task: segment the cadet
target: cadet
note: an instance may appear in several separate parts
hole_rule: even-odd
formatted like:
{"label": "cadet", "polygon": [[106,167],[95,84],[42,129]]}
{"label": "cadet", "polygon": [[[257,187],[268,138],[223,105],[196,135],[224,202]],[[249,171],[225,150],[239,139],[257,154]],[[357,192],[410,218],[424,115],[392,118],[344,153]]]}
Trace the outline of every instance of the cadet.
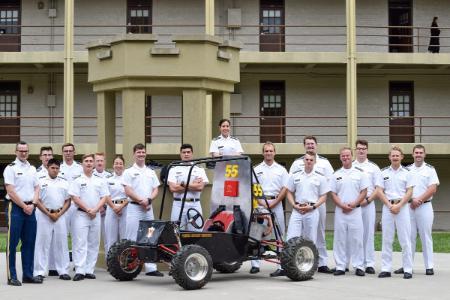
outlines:
{"label": "cadet", "polygon": [[310,240],[316,244],[319,218],[318,208],[325,203],[328,191],[330,191],[328,181],[323,174],[313,168],[316,161],[316,155],[312,152],[308,152],[303,156],[304,164],[304,169],[296,171],[289,178],[287,186],[288,192],[287,197],[293,208],[289,223],[286,240],[296,237],[303,237]]}
{"label": "cadet", "polygon": [[[263,154],[264,160],[260,164],[256,166],[254,170],[271,210],[274,214],[277,222],[281,231],[281,238],[283,238],[285,231],[285,220],[282,200],[286,197],[286,187],[289,176],[285,168],[275,161],[275,147],[273,143],[268,141],[263,146]],[[260,267],[259,261],[255,260],[251,261],[252,266],[250,273],[254,274],[260,271],[259,267]],[[284,270],[282,270],[279,264],[279,268],[274,272],[270,274],[271,277],[284,276],[285,274]],[[267,208],[265,200],[259,200],[259,203],[262,207]]]}
{"label": "cadet", "polygon": [[[37,203],[39,217],[37,218],[38,228],[36,239],[36,245],[34,263],[34,276],[38,276],[43,279],[48,268],[49,264],[49,256],[51,252],[54,257],[54,263],[60,279],[65,280],[70,280],[71,278],[67,273],[69,266],[69,256],[67,236],[67,230],[65,218],[65,213],[70,205],[70,197],[68,193],[68,182],[62,176],[58,176],[60,163],[57,159],[50,159],[48,162],[48,174],[39,181],[39,199]],[[53,247],[53,251],[49,250]]]}
{"label": "cadet", "polygon": [[16,266],[16,248],[20,239],[22,243],[21,249],[22,269],[22,281],[25,283],[43,283],[39,277],[33,277],[34,256],[36,232],[36,221],[34,205],[38,197],[38,183],[36,177],[36,169],[27,161],[29,154],[29,149],[26,142],[20,141],[16,146],[15,151],[16,157],[15,161],[8,165],[5,169],[3,174],[7,195],[8,204],[7,208],[8,234],[6,253],[8,285],[21,286],[21,282],[17,279]]}
{"label": "cadet", "polygon": [[[134,146],[133,149],[135,163],[129,168],[124,171],[123,179],[122,183],[125,187],[125,192],[129,199],[129,204],[127,208],[126,238],[133,241],[137,241],[137,234],[140,220],[153,220],[154,216],[152,208],[152,201],[158,196],[158,191],[159,181],[154,171],[145,165],[146,155],[146,150],[145,145],[139,143]],[[165,276],[157,270],[156,264],[150,263],[145,263],[146,275],[151,276],[156,276],[160,277]]]}
{"label": "cadet", "polygon": [[70,186],[69,191],[73,201],[77,208],[73,220],[72,228],[73,230],[72,242],[73,248],[73,259],[76,273],[73,279],[75,281],[83,280],[84,278],[91,279],[95,279],[94,271],[98,255],[100,240],[100,220],[99,211],[104,204],[107,196],[109,196],[109,192],[105,182],[98,177],[93,175],[94,158],[94,154],[89,154],[82,157],[83,174],[74,180]]}
{"label": "cadet", "polygon": [[[426,270],[425,275],[434,275],[433,264],[433,251],[432,228],[434,216],[433,208],[431,202],[439,184],[439,180],[435,168],[429,164],[425,163],[426,152],[424,145],[416,145],[413,149],[414,164],[408,166],[416,184],[413,190],[412,200],[410,200],[411,237],[412,260],[414,256],[416,248],[416,241],[418,232],[421,240],[424,262]],[[397,273],[403,273],[401,269],[394,272]]]}
{"label": "cadet", "polygon": [[356,160],[353,161],[353,166],[360,168],[365,173],[369,180],[369,184],[365,200],[361,202],[361,206],[363,223],[363,234],[364,260],[365,272],[369,274],[375,274],[375,261],[374,238],[375,230],[376,210],[374,201],[377,197],[378,192],[383,185],[383,181],[380,168],[374,163],[367,158],[368,148],[368,142],[365,140],[357,140],[355,144],[356,148]]}
{"label": "cadet", "polygon": [[396,228],[397,234],[402,250],[402,258],[404,273],[404,279],[408,279],[412,278],[412,271],[411,234],[411,224],[408,205],[407,204],[413,193],[414,181],[409,170],[400,164],[404,156],[402,150],[398,147],[393,146],[389,152],[390,166],[383,169],[382,174],[384,183],[379,196],[384,204],[382,212],[382,264],[381,273],[377,276],[380,278],[391,277],[392,251],[392,247]]}
{"label": "cadet", "polygon": [[[364,265],[363,234],[362,214],[360,206],[362,201],[364,201],[367,194],[367,189],[369,185],[369,181],[363,170],[352,165],[352,152],[351,148],[345,147],[340,150],[340,159],[342,163],[342,168],[338,169],[333,175],[330,185],[333,200],[336,206],[335,210],[334,233],[334,239],[333,248],[336,267],[335,276],[345,275],[345,271],[347,262],[347,257],[350,258],[357,276],[365,276]],[[346,242],[351,244],[347,247]]]}
{"label": "cadet", "polygon": [[[186,196],[185,203],[182,215],[180,227],[185,230],[200,231],[188,223],[187,213],[187,209],[194,208],[202,214],[202,209],[200,201],[200,196],[205,185],[209,182],[204,169],[197,166],[195,166],[192,170],[189,186],[186,186],[189,172],[191,167],[189,166],[175,166],[170,169],[168,176],[168,183],[170,191],[173,193],[173,200],[171,216],[171,221],[178,221],[182,205],[182,201],[186,188],[188,189]],[[182,161],[193,160],[193,147],[189,144],[183,144],[180,148],[180,156]]]}
{"label": "cadet", "polygon": [[[319,257],[318,272],[323,273],[332,273],[334,272],[327,267],[328,256],[326,248],[325,236],[326,218],[326,200],[325,203],[319,207],[319,226],[317,231],[318,235],[317,238],[316,243],[319,253]],[[334,171],[329,161],[324,157],[317,154],[317,141],[316,137],[312,136],[305,136],[303,141],[305,152],[309,151],[315,153],[316,157],[316,162],[314,168],[320,173],[324,175],[329,182],[332,177]],[[303,156],[293,162],[289,171],[290,175],[299,170],[304,170],[304,165]]]}
{"label": "cadet", "polygon": [[106,241],[105,245],[106,251],[117,241],[126,238],[126,224],[127,208],[128,202],[123,185],[122,185],[124,166],[125,164],[124,159],[121,155],[117,155],[113,162],[114,173],[112,177],[106,178],[111,196],[107,198],[108,207],[106,211],[105,224],[105,237]]}
{"label": "cadet", "polygon": [[239,139],[230,135],[231,122],[227,119],[222,119],[219,123],[219,129],[221,134],[217,137],[213,139],[211,143],[209,152],[213,157],[225,155],[239,155],[244,152],[240,143]]}

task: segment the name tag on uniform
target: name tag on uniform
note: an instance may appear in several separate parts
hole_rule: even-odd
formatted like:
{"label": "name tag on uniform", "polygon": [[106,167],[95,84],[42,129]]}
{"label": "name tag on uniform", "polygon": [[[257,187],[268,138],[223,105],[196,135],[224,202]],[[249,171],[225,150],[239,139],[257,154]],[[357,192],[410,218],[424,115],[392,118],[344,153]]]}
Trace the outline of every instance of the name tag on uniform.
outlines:
{"label": "name tag on uniform", "polygon": [[382,179],[387,180],[389,179],[389,177],[385,177]]}
{"label": "name tag on uniform", "polygon": [[18,172],[16,175],[19,176],[24,174],[22,172]]}
{"label": "name tag on uniform", "polygon": [[109,182],[109,185],[115,185],[115,183],[113,182]]}
{"label": "name tag on uniform", "polygon": [[342,177],[337,177],[336,179],[337,181],[342,180]]}

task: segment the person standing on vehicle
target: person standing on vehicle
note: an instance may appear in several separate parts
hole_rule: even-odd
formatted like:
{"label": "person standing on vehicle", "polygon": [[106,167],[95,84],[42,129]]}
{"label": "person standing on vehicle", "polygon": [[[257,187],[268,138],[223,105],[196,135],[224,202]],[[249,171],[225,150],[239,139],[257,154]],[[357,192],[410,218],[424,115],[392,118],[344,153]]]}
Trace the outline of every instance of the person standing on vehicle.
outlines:
{"label": "person standing on vehicle", "polygon": [[[340,150],[340,159],[342,163],[342,167],[333,174],[333,178],[330,183],[330,187],[333,200],[336,206],[335,210],[334,233],[334,239],[333,248],[336,267],[335,276],[344,275],[348,258],[350,258],[357,276],[365,276],[364,265],[363,232],[363,225],[361,207],[361,202],[364,201],[367,194],[367,189],[369,185],[369,181],[366,175],[361,168],[352,165],[352,151],[350,147],[345,147]],[[351,244],[348,247],[347,243]]]}
{"label": "person standing on vehicle", "polygon": [[82,157],[83,174],[82,174],[72,182],[69,189],[69,193],[78,210],[75,213],[72,226],[73,230],[72,242],[73,248],[73,259],[76,273],[72,281],[79,281],[85,279],[95,279],[94,271],[98,256],[100,240],[100,216],[99,212],[109,194],[108,188],[103,180],[98,177],[93,175],[94,161],[94,154],[89,154]]}
{"label": "person standing on vehicle", "polygon": [[212,140],[209,151],[212,157],[231,155],[240,155],[244,152],[240,143],[239,139],[235,137],[230,135],[231,123],[229,119],[223,119],[219,121],[219,129],[221,134],[217,137]]}
{"label": "person standing on vehicle", "polygon": [[[262,152],[264,160],[254,168],[254,170],[270,209],[273,213],[281,231],[281,239],[283,238],[285,231],[285,220],[282,200],[286,198],[286,187],[289,176],[286,169],[275,161],[275,157],[276,153],[275,146],[272,142],[268,141],[263,145]],[[251,261],[252,268],[250,269],[250,273],[253,274],[260,272],[260,263],[257,259]],[[274,272],[270,274],[271,277],[284,276],[285,274],[280,265],[279,268]],[[259,199],[259,205],[265,208],[268,208],[264,199]]]}
{"label": "person standing on vehicle", "polygon": [[68,193],[69,186],[66,179],[58,175],[60,167],[60,162],[55,159],[50,159],[46,164],[48,163],[48,175],[40,179],[39,184],[39,198],[37,202],[38,212],[37,224],[38,228],[36,239],[36,244],[34,262],[34,276],[38,276],[43,280],[49,265],[50,254],[54,256],[54,266],[59,275],[59,279],[68,280],[72,278],[68,275],[69,263],[69,255],[65,214],[70,205],[70,197]]}
{"label": "person standing on vehicle", "polygon": [[[140,143],[133,146],[133,154],[135,163],[124,171],[122,183],[124,186],[125,192],[130,201],[127,209],[126,238],[132,241],[136,241],[140,220],[153,220],[154,216],[152,206],[152,201],[158,196],[158,187],[160,184],[158,179],[154,171],[145,165],[146,155],[146,146]],[[161,277],[165,275],[158,271],[155,263],[146,263],[145,265],[146,275]]]}
{"label": "person standing on vehicle", "polygon": [[382,267],[378,277],[381,278],[391,277],[392,259],[392,248],[396,229],[402,252],[402,258],[404,273],[403,279],[408,279],[412,278],[412,269],[411,234],[411,223],[408,205],[408,202],[413,194],[413,189],[415,185],[414,179],[408,168],[402,166],[401,163],[404,157],[402,150],[398,147],[393,146],[389,153],[390,166],[383,169],[382,174],[384,183],[379,196],[384,204],[382,212]]}
{"label": "person standing on vehicle", "polygon": [[[326,247],[325,237],[326,217],[326,200],[325,203],[319,207],[319,223],[317,233],[316,245],[319,253],[319,257],[318,272],[330,274],[334,272],[327,267],[328,255]],[[316,162],[314,167],[318,172],[322,174],[327,178],[328,182],[331,180],[334,170],[327,158],[326,158],[317,154],[317,148],[318,146],[316,137],[312,136],[305,136],[303,140],[303,144],[306,152],[311,152],[315,153],[316,157]],[[304,169],[304,161],[303,156],[294,161],[288,173],[291,175],[296,171]]]}
{"label": "person standing on vehicle", "polygon": [[[199,231],[203,230],[195,228],[189,222],[187,214],[187,211],[192,208],[196,210],[202,215],[202,209],[200,199],[201,193],[208,182],[209,182],[204,169],[197,166],[193,167],[189,184],[187,187],[187,182],[188,176],[191,166],[179,166],[179,165],[171,168],[168,175],[168,183],[170,191],[173,193],[173,200],[171,216],[171,221],[178,221],[182,205],[182,200],[186,189],[188,190],[186,197],[183,211],[180,226],[182,230]],[[193,147],[189,144],[183,144],[180,148],[180,157],[182,161],[193,160]]]}
{"label": "person standing on vehicle", "polygon": [[364,233],[363,231],[364,240],[363,244],[364,250],[364,260],[365,272],[369,274],[375,274],[375,255],[374,242],[375,228],[376,210],[374,200],[378,197],[377,195],[380,189],[383,185],[383,180],[380,168],[374,163],[367,158],[368,148],[368,142],[365,140],[357,140],[355,144],[356,148],[356,160],[353,161],[353,166],[357,167],[363,170],[369,180],[369,185],[366,196],[364,201],[361,202],[361,207]]}
{"label": "person standing on vehicle", "polygon": [[21,282],[17,279],[16,266],[16,249],[20,239],[21,240],[22,278],[23,283],[43,283],[39,277],[33,277],[34,258],[36,231],[35,203],[38,197],[38,182],[36,178],[36,168],[28,163],[29,150],[28,145],[25,141],[21,141],[16,144],[15,152],[16,156],[15,161],[8,165],[5,169],[3,174],[5,187],[6,188],[8,204],[6,212],[8,225],[8,235],[6,251],[7,267],[7,280],[8,285],[17,286],[22,286]]}

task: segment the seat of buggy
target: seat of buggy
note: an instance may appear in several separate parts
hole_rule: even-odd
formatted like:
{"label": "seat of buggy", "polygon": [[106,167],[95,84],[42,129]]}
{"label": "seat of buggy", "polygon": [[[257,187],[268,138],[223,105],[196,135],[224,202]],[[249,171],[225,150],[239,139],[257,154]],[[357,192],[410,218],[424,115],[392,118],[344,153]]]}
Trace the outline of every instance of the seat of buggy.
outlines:
{"label": "seat of buggy", "polygon": [[211,231],[215,231],[231,233],[233,228],[234,219],[234,215],[232,211],[221,211],[211,219],[207,219],[204,226],[203,231],[206,232]]}

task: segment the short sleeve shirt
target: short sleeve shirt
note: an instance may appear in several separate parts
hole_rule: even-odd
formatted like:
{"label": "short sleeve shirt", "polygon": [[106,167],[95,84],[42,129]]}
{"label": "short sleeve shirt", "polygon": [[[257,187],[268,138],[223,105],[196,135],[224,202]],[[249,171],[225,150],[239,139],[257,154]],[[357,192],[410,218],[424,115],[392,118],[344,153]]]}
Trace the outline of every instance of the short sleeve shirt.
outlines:
{"label": "short sleeve shirt", "polygon": [[363,170],[364,174],[365,173],[369,180],[369,185],[367,193],[367,197],[369,197],[374,191],[377,186],[382,188],[383,184],[383,179],[382,177],[380,168],[374,163],[369,160],[367,160],[361,163],[356,160],[354,161],[353,162],[353,166],[358,167]]}
{"label": "short sleeve shirt", "polygon": [[[313,168],[322,174],[329,180],[331,179],[334,171],[333,168],[328,160],[324,157],[317,154],[316,155],[316,162]],[[300,170],[304,170],[304,159],[303,161],[304,156],[303,156],[296,160],[295,160],[291,167],[289,171],[289,174],[293,174],[295,172]]]}
{"label": "short sleeve shirt", "polygon": [[68,193],[69,185],[66,179],[60,176],[53,179],[48,175],[39,181],[39,186],[40,188],[39,193],[39,197],[46,208],[51,209],[58,209],[63,207],[65,201],[70,198]]}
{"label": "short sleeve shirt", "polygon": [[212,153],[218,153],[221,155],[234,155],[237,153],[242,153],[244,152],[238,138],[232,136],[224,137],[220,134],[219,136],[213,139],[210,145],[210,149],[209,152]]}
{"label": "short sleeve shirt", "polygon": [[[431,165],[423,162],[422,166],[418,167],[414,164],[407,167],[415,178],[415,185],[413,191],[413,198],[418,197],[425,193],[429,186],[434,184],[439,185],[440,183],[435,168]],[[430,200],[434,197],[430,197],[430,198],[425,200]]]}
{"label": "short sleeve shirt", "polygon": [[289,178],[287,171],[284,167],[276,162],[274,162],[270,165],[263,161],[258,165],[254,169],[254,170],[265,196],[276,196],[281,192],[282,188],[286,186]]}
{"label": "short sleeve shirt", "polygon": [[[22,201],[27,202],[32,201],[34,197],[34,190],[38,183],[36,176],[36,169],[34,166],[30,165],[28,161],[23,162],[17,159],[5,168],[3,175],[4,179],[4,185],[10,185],[14,186],[16,192]],[[7,198],[10,199],[8,195],[7,194]]]}
{"label": "short sleeve shirt", "polygon": [[125,192],[124,187],[122,184],[123,178],[123,174],[120,176],[114,173],[114,174],[106,179],[111,197],[112,200],[126,199],[127,198]]}
{"label": "short sleeve shirt", "polygon": [[329,192],[330,190],[327,178],[323,174],[319,174],[318,171],[313,170],[311,173],[307,173],[303,170],[299,170],[294,173],[290,175],[288,180],[287,187],[289,191],[295,194],[295,202],[300,204],[309,203],[317,203],[318,199],[323,195]]}
{"label": "short sleeve shirt", "polygon": [[81,165],[77,162],[73,161],[74,162],[70,165],[69,165],[64,162],[61,164],[60,169],[60,175],[64,177],[69,183],[70,184],[74,179],[78,177],[83,173],[83,169]]}
{"label": "short sleeve shirt", "polygon": [[[176,184],[187,183],[188,176],[190,168],[189,166],[175,166],[170,169],[168,176],[168,181]],[[209,183],[208,178],[204,169],[197,166],[194,166],[191,174],[190,183],[199,178],[201,178],[204,183]],[[200,199],[201,191],[188,191],[186,197],[188,199]],[[173,193],[174,198],[181,198],[184,196],[184,192],[180,193]]]}
{"label": "short sleeve shirt", "polygon": [[383,186],[384,192],[388,200],[394,200],[401,199],[405,194],[408,188],[415,186],[414,178],[409,170],[405,167],[401,166],[395,171],[391,166],[382,169],[383,182]]}
{"label": "short sleeve shirt", "polygon": [[160,183],[154,171],[146,166],[141,168],[136,163],[133,166],[125,170],[123,175],[122,182],[123,186],[130,186],[133,190],[139,197],[146,198],[150,198],[151,195],[154,189],[158,187]]}
{"label": "short sleeve shirt", "polygon": [[332,179],[330,182],[330,187],[331,191],[337,194],[343,203],[350,203],[355,201],[363,190],[368,188],[370,183],[368,177],[364,174],[363,170],[357,167],[352,166],[352,167],[348,169],[342,168],[338,169],[333,175]]}
{"label": "short sleeve shirt", "polygon": [[69,191],[69,195],[79,197],[85,204],[89,208],[95,208],[98,204],[101,198],[109,195],[109,191],[104,180],[98,177],[93,175],[91,177],[87,177],[84,173],[78,177],[70,184]]}

